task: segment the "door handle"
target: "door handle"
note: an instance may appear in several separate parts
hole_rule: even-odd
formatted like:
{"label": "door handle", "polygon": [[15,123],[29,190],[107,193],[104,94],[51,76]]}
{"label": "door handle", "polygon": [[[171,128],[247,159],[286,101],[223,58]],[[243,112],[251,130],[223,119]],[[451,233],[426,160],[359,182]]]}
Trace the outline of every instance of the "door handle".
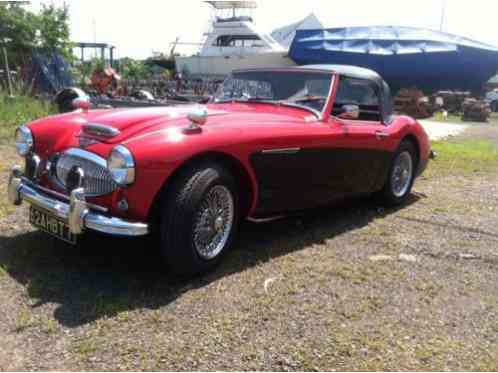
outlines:
{"label": "door handle", "polygon": [[389,133],[382,131],[376,131],[375,133],[376,137],[378,140],[382,140],[389,137],[390,136]]}

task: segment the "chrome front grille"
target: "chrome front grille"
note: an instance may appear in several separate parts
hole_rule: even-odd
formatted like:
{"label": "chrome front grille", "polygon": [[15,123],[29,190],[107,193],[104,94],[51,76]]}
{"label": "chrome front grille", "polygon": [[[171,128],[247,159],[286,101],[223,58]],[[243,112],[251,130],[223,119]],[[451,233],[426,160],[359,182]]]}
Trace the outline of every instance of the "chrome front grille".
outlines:
{"label": "chrome front grille", "polygon": [[75,166],[80,167],[84,173],[84,177],[83,186],[85,190],[85,195],[90,196],[99,196],[111,193],[118,187],[112,178],[107,168],[107,164],[106,160],[94,154],[78,148],[73,148],[61,154],[57,161],[56,174],[58,180],[65,188],[68,176],[71,170]]}

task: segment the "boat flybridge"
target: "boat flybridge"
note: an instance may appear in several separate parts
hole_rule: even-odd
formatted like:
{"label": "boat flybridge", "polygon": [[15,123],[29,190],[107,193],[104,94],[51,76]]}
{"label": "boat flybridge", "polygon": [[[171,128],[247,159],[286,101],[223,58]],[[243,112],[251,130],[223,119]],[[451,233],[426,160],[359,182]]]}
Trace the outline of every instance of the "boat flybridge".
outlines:
{"label": "boat flybridge", "polygon": [[213,7],[214,15],[210,30],[204,36],[204,41],[200,45],[200,49],[195,55],[188,57],[177,56],[175,59],[177,71],[190,78],[214,79],[226,76],[233,70],[243,68],[272,67],[282,67],[296,65],[287,55],[289,51],[281,45],[270,35],[260,31],[256,26],[249,12],[257,7],[256,1],[204,1]]}

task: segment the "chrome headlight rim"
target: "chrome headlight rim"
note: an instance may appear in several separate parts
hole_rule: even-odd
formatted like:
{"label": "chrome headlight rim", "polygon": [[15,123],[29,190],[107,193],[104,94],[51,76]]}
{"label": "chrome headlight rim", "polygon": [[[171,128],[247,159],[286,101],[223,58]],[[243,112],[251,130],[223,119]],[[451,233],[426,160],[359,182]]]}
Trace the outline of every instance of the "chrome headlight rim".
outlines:
{"label": "chrome headlight rim", "polygon": [[34,146],[34,138],[30,129],[25,125],[24,125],[17,128],[15,136],[16,149],[18,154],[22,157],[26,157],[33,150]]}
{"label": "chrome headlight rim", "polygon": [[110,173],[114,181],[120,186],[128,186],[134,183],[135,179],[135,163],[134,158],[132,154],[129,149],[122,145],[118,145],[114,147],[109,156],[107,162],[107,166]]}

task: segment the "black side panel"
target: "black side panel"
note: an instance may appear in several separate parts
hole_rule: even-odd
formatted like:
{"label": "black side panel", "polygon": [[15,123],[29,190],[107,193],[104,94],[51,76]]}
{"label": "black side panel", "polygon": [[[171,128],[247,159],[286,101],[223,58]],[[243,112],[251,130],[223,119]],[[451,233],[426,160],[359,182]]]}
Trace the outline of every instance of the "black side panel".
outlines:
{"label": "black side panel", "polygon": [[353,194],[371,192],[375,187],[382,168],[386,167],[392,153],[375,150],[370,150],[327,148],[316,148],[314,149],[303,149],[293,154],[267,153],[258,152],[252,155],[250,159],[258,180],[259,188],[259,200],[256,215],[261,216],[306,209],[316,207]]}

